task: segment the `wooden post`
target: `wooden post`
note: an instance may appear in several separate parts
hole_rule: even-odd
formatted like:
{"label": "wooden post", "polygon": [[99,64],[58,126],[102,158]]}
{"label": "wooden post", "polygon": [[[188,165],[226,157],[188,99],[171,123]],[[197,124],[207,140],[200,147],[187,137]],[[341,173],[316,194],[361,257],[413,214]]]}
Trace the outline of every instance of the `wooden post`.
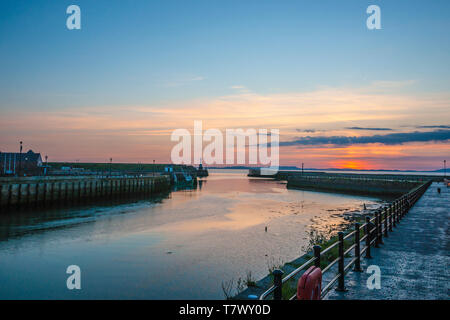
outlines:
{"label": "wooden post", "polygon": [[346,291],[345,286],[345,272],[344,270],[345,266],[344,262],[344,237],[343,232],[339,232],[338,235],[338,242],[339,240],[338,249],[339,256],[338,267],[339,276],[338,281],[338,286],[336,290],[342,292]]}
{"label": "wooden post", "polygon": [[391,232],[393,231],[392,226],[393,228],[393,212],[392,205],[390,205],[389,208],[389,231]]}
{"label": "wooden post", "polygon": [[12,186],[11,182],[8,186],[7,204],[7,208],[9,209],[11,205],[12,191]]}
{"label": "wooden post", "polygon": [[71,202],[74,202],[75,200],[75,183],[76,182],[72,181],[71,186]]}
{"label": "wooden post", "polygon": [[3,202],[2,204],[3,196],[3,184],[0,184],[0,213],[3,209]]}
{"label": "wooden post", "polygon": [[355,223],[355,259],[356,257],[354,271],[359,272],[363,271],[362,270],[360,264],[360,225],[359,223]]}
{"label": "wooden post", "polygon": [[37,206],[39,201],[39,183],[36,183],[35,186],[35,206]]}
{"label": "wooden post", "polygon": [[274,300],[281,300],[282,298],[282,279],[283,271],[278,269],[272,272],[274,279],[274,284],[275,288],[274,293]]}
{"label": "wooden post", "polygon": [[371,237],[370,222],[370,218],[368,217],[366,217],[366,225],[365,229],[366,241],[366,247],[365,258],[369,258],[368,259],[372,258],[371,255],[371,249],[370,251],[371,245]]}
{"label": "wooden post", "polygon": [[313,248],[313,250],[315,258],[314,263],[315,267],[320,268],[321,264],[321,246],[317,245],[316,244]]}
{"label": "wooden post", "polygon": [[375,229],[374,233],[375,237],[375,243],[374,247],[377,248],[379,248],[379,243],[380,245],[379,238],[379,216],[378,212],[376,213],[375,214]]}
{"label": "wooden post", "polygon": [[22,183],[19,182],[18,184],[17,193],[17,200],[16,207],[19,208],[21,204],[22,192]]}
{"label": "wooden post", "polygon": [[378,219],[378,226],[377,230],[378,236],[378,244],[384,244],[382,238],[383,235],[382,230],[382,216],[381,212],[379,212],[377,213]]}
{"label": "wooden post", "polygon": [[385,209],[384,212],[384,237],[388,237],[388,209]]}
{"label": "wooden post", "polygon": [[51,192],[50,203],[52,203],[54,201],[55,197],[54,191],[55,187],[55,183],[53,181],[51,184]]}
{"label": "wooden post", "polygon": [[47,195],[47,183],[45,180],[44,184],[43,195],[43,201],[42,201],[44,206],[46,205]]}
{"label": "wooden post", "polygon": [[62,183],[60,180],[58,183],[58,193],[57,200],[60,204],[62,201]]}
{"label": "wooden post", "polygon": [[27,183],[27,195],[26,202],[26,206],[29,206],[30,202],[30,185],[31,184]]}
{"label": "wooden post", "polygon": [[0,210],[3,210],[7,205],[7,196],[6,194],[6,198],[4,195],[5,190],[6,192],[7,193],[7,188],[5,184],[0,184]]}

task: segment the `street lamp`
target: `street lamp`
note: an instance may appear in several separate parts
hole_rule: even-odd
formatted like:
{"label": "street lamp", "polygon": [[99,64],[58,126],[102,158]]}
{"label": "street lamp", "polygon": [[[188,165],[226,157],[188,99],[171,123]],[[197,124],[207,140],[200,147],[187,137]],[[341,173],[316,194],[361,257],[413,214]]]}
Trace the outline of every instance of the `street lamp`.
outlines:
{"label": "street lamp", "polygon": [[18,173],[19,177],[21,173],[22,159],[22,151],[23,145],[22,147],[23,142],[21,141],[20,140],[20,145],[19,160],[19,166]]}
{"label": "street lamp", "polygon": [[153,160],[153,176],[155,176],[155,160]]}

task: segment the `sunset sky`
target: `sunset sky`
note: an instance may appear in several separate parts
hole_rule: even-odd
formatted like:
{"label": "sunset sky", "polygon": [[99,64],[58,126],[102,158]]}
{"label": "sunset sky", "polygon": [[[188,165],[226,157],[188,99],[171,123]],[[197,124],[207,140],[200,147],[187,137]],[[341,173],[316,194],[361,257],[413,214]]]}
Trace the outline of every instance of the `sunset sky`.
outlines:
{"label": "sunset sky", "polygon": [[[49,161],[107,162],[111,156],[115,162],[170,162],[170,151],[176,143],[169,140],[171,133],[178,128],[193,130],[194,120],[202,120],[204,128],[280,129],[280,165],[300,165],[303,161],[308,168],[400,169],[434,170],[442,168],[442,162],[450,156],[450,1],[299,1],[231,0],[153,1],[84,1],[2,0],[0,4],[0,152],[18,151],[19,140],[24,141],[24,147],[49,156]],[[381,30],[368,30],[366,7],[375,3],[381,7]],[[74,3],[81,8],[81,30],[68,30],[66,8]]]}

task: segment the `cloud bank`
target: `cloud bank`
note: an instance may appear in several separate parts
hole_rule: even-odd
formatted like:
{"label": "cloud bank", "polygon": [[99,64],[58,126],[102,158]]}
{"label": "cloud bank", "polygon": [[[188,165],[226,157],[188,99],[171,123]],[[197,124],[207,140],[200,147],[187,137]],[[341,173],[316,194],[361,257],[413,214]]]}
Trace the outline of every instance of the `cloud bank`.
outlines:
{"label": "cloud bank", "polygon": [[290,141],[280,142],[280,146],[307,145],[325,145],[329,144],[333,145],[344,146],[355,144],[379,143],[387,145],[397,145],[410,142],[421,142],[438,141],[442,142],[450,139],[450,130],[436,130],[429,132],[418,132],[394,133],[383,135],[361,136],[315,136],[313,137],[309,136],[303,137]]}
{"label": "cloud bank", "polygon": [[357,130],[362,130],[379,131],[389,131],[394,129],[388,128],[376,128],[360,127],[346,127],[346,129]]}

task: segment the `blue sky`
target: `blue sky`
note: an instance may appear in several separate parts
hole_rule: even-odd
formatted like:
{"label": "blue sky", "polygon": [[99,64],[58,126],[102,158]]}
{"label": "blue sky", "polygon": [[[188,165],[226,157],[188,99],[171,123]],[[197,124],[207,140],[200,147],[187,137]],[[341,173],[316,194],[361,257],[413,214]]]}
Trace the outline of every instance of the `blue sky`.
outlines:
{"label": "blue sky", "polygon": [[[1,84],[2,108],[12,105],[23,107],[58,108],[73,104],[112,103],[145,103],[155,101],[228,94],[232,85],[243,85],[261,93],[308,90],[321,86],[358,86],[378,80],[421,80],[416,89],[425,91],[446,90],[449,85],[449,36],[448,1],[174,1],[14,1],[1,2],[0,25]],[[79,4],[82,12],[82,30],[68,31],[65,26],[66,9],[69,4]],[[367,5],[377,3],[382,13],[382,30],[370,31],[365,26]],[[56,97],[66,97],[69,101],[64,102]]]}
{"label": "blue sky", "polygon": [[[351,1],[255,1],[251,0],[165,1],[105,1],[101,0],[43,1],[2,0],[0,4],[0,111],[5,115],[21,112],[57,112],[87,107],[86,117],[95,114],[100,107],[139,106],[172,108],[186,102],[234,95],[239,87],[262,96],[306,92],[328,88],[362,89],[375,94],[381,90],[372,83],[410,83],[381,89],[412,98],[417,97],[425,99],[430,95],[448,94],[450,84],[449,1]],[[67,30],[66,25],[66,9],[71,3],[81,7],[82,30]],[[366,8],[372,4],[380,5],[382,30],[367,30],[366,25]],[[447,125],[442,117],[436,116],[436,121],[429,119],[424,125]],[[4,138],[3,145],[12,145]],[[392,125],[379,122],[378,126]],[[419,118],[414,125],[422,124]],[[398,126],[411,122],[406,120]]]}

